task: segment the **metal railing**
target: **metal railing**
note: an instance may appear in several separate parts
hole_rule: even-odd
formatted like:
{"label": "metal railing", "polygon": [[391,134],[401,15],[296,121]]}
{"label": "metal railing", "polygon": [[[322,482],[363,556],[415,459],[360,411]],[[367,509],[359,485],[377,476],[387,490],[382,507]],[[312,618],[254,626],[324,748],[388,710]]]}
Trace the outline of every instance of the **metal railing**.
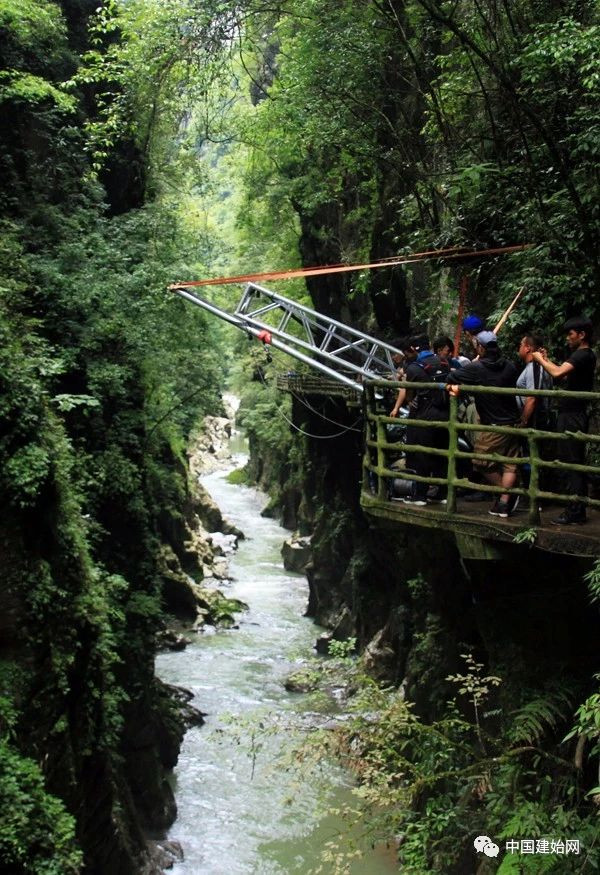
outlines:
{"label": "metal railing", "polygon": [[288,373],[277,374],[276,383],[278,389],[298,394],[336,396],[354,400],[360,400],[360,392],[362,387],[357,384],[350,386],[314,373]]}
{"label": "metal railing", "polygon": [[[399,420],[382,412],[381,389],[396,393],[399,388],[444,391],[438,383],[415,383],[404,381],[370,380],[365,383],[365,442],[363,492],[373,487],[379,499],[387,500],[389,496],[389,482],[396,478],[447,487],[447,515],[456,513],[457,489],[484,491],[498,496],[504,493],[528,498],[529,523],[534,527],[540,523],[539,500],[545,500],[563,503],[577,501],[589,506],[600,508],[600,500],[540,488],[540,472],[545,469],[563,472],[600,475],[600,466],[567,462],[541,457],[540,442],[547,441],[559,442],[571,440],[600,446],[600,435],[578,432],[559,432],[526,427],[487,425],[458,421],[458,398],[449,395],[449,415],[447,421],[435,421],[406,418]],[[528,485],[508,489],[498,485],[476,483],[457,475],[457,463],[463,459],[531,467]],[[462,433],[488,432],[517,436],[528,448],[528,454],[514,458],[493,453],[480,453],[458,449],[458,435]],[[386,430],[388,424],[445,429],[448,433],[448,450],[423,445],[389,442]],[[565,398],[590,402],[600,400],[600,393],[559,390],[532,390],[475,386],[461,386],[461,394],[475,396],[480,394],[543,397],[553,399]],[[393,470],[388,463],[389,456],[401,454],[420,453],[447,458],[446,478],[418,475],[405,468]]]}

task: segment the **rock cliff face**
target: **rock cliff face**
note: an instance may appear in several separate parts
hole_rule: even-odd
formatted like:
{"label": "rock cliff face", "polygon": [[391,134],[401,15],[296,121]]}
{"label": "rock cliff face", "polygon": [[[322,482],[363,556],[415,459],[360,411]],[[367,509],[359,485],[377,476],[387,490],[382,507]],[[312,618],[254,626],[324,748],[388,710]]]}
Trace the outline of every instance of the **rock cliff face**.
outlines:
{"label": "rock cliff face", "polygon": [[[175,629],[189,628],[197,631],[207,624],[229,625],[233,623],[233,612],[244,608],[239,602],[226,598],[217,587],[218,582],[228,580],[228,555],[236,548],[238,540],[244,537],[243,533],[223,517],[217,505],[199,481],[201,475],[224,467],[232,461],[228,443],[231,432],[231,422],[226,417],[206,417],[202,425],[190,442],[188,453],[190,475],[182,514],[177,517],[177,538],[171,543],[163,544],[160,553],[159,565],[162,584],[162,596],[163,608]],[[178,636],[175,640],[163,635],[160,640],[167,646],[185,646],[185,640]]]}
{"label": "rock cliff face", "polygon": [[[15,751],[42,765],[44,792],[60,799],[75,819],[77,841],[89,873],[127,875],[140,871],[158,872],[143,834],[143,828],[163,828],[174,815],[173,797],[165,778],[184,731],[177,722],[175,705],[154,680],[152,668],[152,637],[132,621],[129,628],[133,646],[119,647],[126,611],[122,579],[94,572],[83,540],[80,518],[68,512],[63,491],[48,495],[47,516],[39,516],[27,542],[22,539],[23,526],[7,523],[0,525],[0,552],[5,578],[0,593],[0,614],[10,621],[10,633],[2,637],[0,652],[3,669],[3,694],[14,709]],[[110,604],[119,621],[112,626],[105,612]]]}
{"label": "rock cliff face", "polygon": [[[158,608],[161,592],[165,607],[189,627],[207,622],[227,624],[240,605],[224,598],[214,584],[227,575],[227,554],[242,535],[226,521],[182,461],[164,451],[164,460],[181,488],[168,496],[146,492],[146,506],[157,512],[154,537],[141,544],[137,525],[119,531],[119,550],[125,556],[129,548],[127,579],[94,560],[87,525],[65,475],[71,460],[59,433],[52,448],[56,467],[35,507],[6,514],[0,523],[0,565],[4,574],[0,594],[0,729],[10,726],[10,755],[31,770],[40,763],[41,805],[56,806],[58,798],[74,818],[77,844],[83,853],[85,871],[96,875],[156,875],[178,858],[178,847],[147,842],[146,835],[158,836],[173,822],[177,810],[167,774],[175,765],[185,728],[202,717],[187,704],[185,694],[161,684],[153,675],[157,639],[165,641]],[[30,804],[15,783],[14,805]],[[205,437],[199,437],[193,461],[197,469]],[[110,541],[103,531],[103,557],[110,563]],[[0,789],[3,804],[14,804],[4,783]],[[226,439],[227,421],[218,421],[218,433]],[[214,447],[212,421],[210,445]]]}

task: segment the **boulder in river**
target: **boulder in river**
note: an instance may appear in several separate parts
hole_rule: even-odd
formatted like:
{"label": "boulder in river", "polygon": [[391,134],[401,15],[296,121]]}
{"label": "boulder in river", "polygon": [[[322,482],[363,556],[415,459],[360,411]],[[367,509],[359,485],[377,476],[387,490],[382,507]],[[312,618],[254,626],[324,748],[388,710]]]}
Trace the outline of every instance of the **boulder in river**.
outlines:
{"label": "boulder in river", "polygon": [[237,539],[244,539],[244,534],[239,529],[223,517],[221,511],[216,503],[202,484],[197,479],[192,482],[190,487],[192,499],[193,510],[201,522],[206,531],[212,533],[220,532],[229,535],[235,535]]}
{"label": "boulder in river", "polygon": [[158,650],[179,651],[184,650],[189,643],[186,637],[173,629],[169,628],[164,629],[159,631],[156,638]]}
{"label": "boulder in river", "polygon": [[142,875],[159,875],[166,870],[171,870],[177,862],[182,862],[184,858],[183,850],[179,842],[171,840],[163,840],[159,841],[150,841],[148,845],[150,857],[150,865],[143,870]]}
{"label": "boulder in river", "polygon": [[309,536],[301,536],[296,532],[290,538],[284,541],[281,552],[285,569],[289,571],[300,572],[304,572],[310,559],[310,542],[311,540]]}
{"label": "boulder in river", "polygon": [[191,437],[188,450],[192,472],[197,476],[217,470],[223,467],[223,463],[232,457],[228,446],[231,433],[231,421],[225,417],[205,416],[200,430]]}
{"label": "boulder in river", "polygon": [[204,724],[205,713],[201,711],[191,704],[194,695],[192,691],[180,686],[169,684],[162,682],[163,687],[167,692],[171,699],[177,703],[177,707],[179,714],[182,719],[185,729],[195,726],[200,726]]}
{"label": "boulder in river", "polygon": [[330,632],[325,632],[317,638],[315,645],[316,652],[322,655],[328,655],[329,651],[329,645],[333,638],[333,634]]}
{"label": "boulder in river", "polygon": [[[164,608],[167,613],[197,629],[201,628],[205,623],[229,628],[235,622],[234,614],[247,609],[246,605],[239,600],[226,597],[219,589],[200,585],[182,571],[175,558],[175,564],[166,560],[170,557],[169,548],[163,548],[164,557],[161,563],[162,599]],[[209,566],[205,566],[205,571],[209,571],[212,580],[227,580],[227,565],[224,557],[216,557],[214,562]]]}
{"label": "boulder in river", "polygon": [[366,672],[376,679],[382,680],[388,678],[394,667],[396,658],[394,651],[389,644],[389,629],[385,627],[377,632],[366,647],[363,656],[363,665]]}
{"label": "boulder in river", "polygon": [[164,608],[166,612],[180,619],[193,622],[196,618],[198,611],[197,597],[192,579],[184,573],[173,551],[168,546],[162,545],[159,564],[162,586],[162,599]]}
{"label": "boulder in river", "polygon": [[321,677],[321,673],[320,669],[313,666],[308,667],[303,667],[292,673],[285,679],[284,684],[285,689],[289,692],[296,692],[303,693],[312,692],[319,688]]}

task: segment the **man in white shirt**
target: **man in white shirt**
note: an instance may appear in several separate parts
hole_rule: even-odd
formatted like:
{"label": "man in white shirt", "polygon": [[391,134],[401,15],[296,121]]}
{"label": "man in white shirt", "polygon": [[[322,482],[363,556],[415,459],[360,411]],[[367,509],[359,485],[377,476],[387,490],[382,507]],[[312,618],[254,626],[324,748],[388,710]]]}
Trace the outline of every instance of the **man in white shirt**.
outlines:
{"label": "man in white shirt", "polygon": [[[553,385],[552,378],[539,363],[535,362],[532,354],[544,346],[543,338],[539,334],[531,333],[524,336],[521,340],[518,352],[519,356],[525,364],[525,367],[519,376],[516,383],[517,388],[526,389],[551,389]],[[517,396],[517,403],[521,412],[520,421],[523,426],[541,429],[545,429],[548,424],[548,413],[549,399],[532,396]]]}

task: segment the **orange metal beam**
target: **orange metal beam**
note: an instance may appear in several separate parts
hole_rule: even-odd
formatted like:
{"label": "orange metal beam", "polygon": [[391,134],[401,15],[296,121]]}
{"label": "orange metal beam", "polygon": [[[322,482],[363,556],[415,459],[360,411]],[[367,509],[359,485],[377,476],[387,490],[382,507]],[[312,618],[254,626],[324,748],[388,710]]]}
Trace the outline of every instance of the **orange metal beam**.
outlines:
{"label": "orange metal beam", "polygon": [[201,280],[174,283],[170,285],[169,289],[229,284],[267,280],[282,280],[339,273],[381,268],[414,263],[428,259],[459,260],[515,253],[532,247],[535,244],[522,244],[518,245],[490,248],[482,250],[469,250],[463,247],[457,247],[414,253],[408,255],[383,259],[371,263],[355,264],[342,264],[318,266],[313,267],[220,277]]}

